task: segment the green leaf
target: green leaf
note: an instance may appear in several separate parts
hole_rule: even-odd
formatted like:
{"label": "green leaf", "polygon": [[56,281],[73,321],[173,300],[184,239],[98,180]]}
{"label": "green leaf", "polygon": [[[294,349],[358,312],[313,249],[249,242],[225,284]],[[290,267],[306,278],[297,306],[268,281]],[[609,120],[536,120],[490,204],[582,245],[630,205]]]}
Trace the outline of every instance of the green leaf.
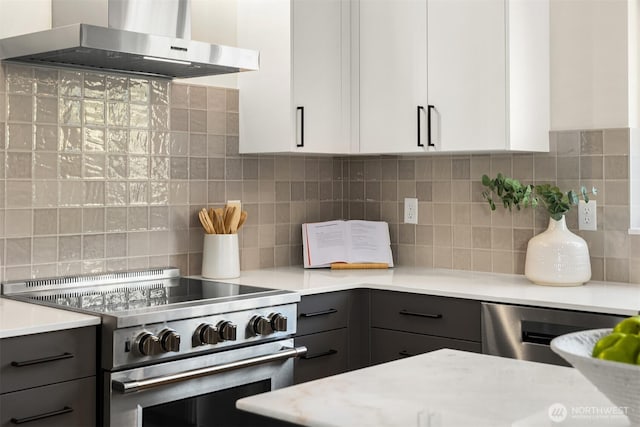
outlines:
{"label": "green leaf", "polygon": [[579,198],[577,194],[572,190],[571,190],[567,193],[569,204],[577,205],[579,202]]}
{"label": "green leaf", "polygon": [[503,207],[510,210],[520,210],[529,206],[536,208],[540,203],[554,219],[559,219],[574,205],[578,204],[581,198],[588,202],[590,193],[594,194],[598,193],[594,186],[591,193],[582,185],[578,191],[570,190],[563,193],[558,186],[552,183],[531,184],[525,185],[517,179],[505,176],[499,172],[494,180],[485,174],[482,178],[482,183],[485,189],[482,193],[483,198],[488,202],[492,210],[496,210],[496,203],[493,199],[497,198]]}

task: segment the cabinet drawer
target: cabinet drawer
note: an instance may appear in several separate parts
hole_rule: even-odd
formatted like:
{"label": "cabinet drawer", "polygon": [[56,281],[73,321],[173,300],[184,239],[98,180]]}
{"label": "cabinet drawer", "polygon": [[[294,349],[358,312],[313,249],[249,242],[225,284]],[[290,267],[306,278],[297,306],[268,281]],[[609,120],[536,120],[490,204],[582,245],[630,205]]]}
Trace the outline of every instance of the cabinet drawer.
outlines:
{"label": "cabinet drawer", "polygon": [[347,351],[348,340],[346,327],[341,329],[318,333],[295,338],[295,345],[298,346],[302,345],[307,347],[307,354],[301,358],[295,360],[294,371],[294,382],[299,383],[340,373],[347,371],[348,364]]}
{"label": "cabinet drawer", "polygon": [[2,339],[0,343],[0,393],[5,393],[95,375],[96,369],[96,327],[87,327],[74,329]]}
{"label": "cabinet drawer", "polygon": [[331,293],[303,296],[298,306],[298,314],[297,335],[302,335],[346,327],[348,316],[348,300],[349,296],[348,292],[333,292]]}
{"label": "cabinet drawer", "polygon": [[454,339],[437,337],[406,332],[394,331],[383,329],[371,328],[371,360],[372,364],[377,364],[432,351],[445,348],[481,353],[481,343]]}
{"label": "cabinet drawer", "polygon": [[481,342],[481,303],[477,301],[443,297],[393,292],[375,291],[372,295],[372,326],[381,328],[475,341]]}
{"label": "cabinet drawer", "polygon": [[96,424],[96,388],[95,377],[81,379],[9,393],[0,396],[0,427],[13,427],[21,421],[26,422],[29,427],[47,427],[92,426]]}

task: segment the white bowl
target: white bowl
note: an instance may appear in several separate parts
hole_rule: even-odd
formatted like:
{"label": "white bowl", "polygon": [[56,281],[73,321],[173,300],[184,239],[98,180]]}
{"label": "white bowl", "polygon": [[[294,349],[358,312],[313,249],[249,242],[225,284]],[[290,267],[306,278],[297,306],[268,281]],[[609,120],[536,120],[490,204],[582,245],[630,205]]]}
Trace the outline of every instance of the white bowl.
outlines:
{"label": "white bowl", "polygon": [[601,360],[591,356],[594,345],[602,337],[610,333],[613,329],[597,329],[577,332],[559,336],[551,341],[551,349],[564,358],[600,390],[612,403],[621,408],[626,408],[626,414],[632,423],[640,424],[640,365],[633,365],[625,363]]}

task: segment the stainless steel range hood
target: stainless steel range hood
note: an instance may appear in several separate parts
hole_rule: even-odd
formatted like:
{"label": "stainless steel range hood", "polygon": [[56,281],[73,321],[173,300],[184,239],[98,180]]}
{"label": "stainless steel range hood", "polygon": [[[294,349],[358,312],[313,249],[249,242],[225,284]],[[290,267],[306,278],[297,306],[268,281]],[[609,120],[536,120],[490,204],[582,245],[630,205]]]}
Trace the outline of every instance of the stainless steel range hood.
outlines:
{"label": "stainless steel range hood", "polygon": [[[0,40],[0,59],[46,65],[88,68],[169,78],[186,78],[258,70],[259,54],[255,51],[195,41],[190,40],[191,24],[190,0],[52,0],[53,29],[8,38]],[[77,17],[83,21],[85,16],[89,22],[60,26],[56,25]],[[104,16],[96,18],[96,10],[102,10]],[[103,23],[106,18],[107,26],[95,25],[91,22]]]}

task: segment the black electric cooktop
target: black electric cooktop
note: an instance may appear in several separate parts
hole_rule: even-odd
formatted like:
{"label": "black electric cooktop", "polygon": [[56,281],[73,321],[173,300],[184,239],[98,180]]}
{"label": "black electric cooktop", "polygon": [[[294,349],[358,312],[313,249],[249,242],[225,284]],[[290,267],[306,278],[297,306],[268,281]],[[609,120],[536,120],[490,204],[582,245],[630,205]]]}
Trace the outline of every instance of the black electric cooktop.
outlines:
{"label": "black electric cooktop", "polygon": [[20,298],[30,300],[48,305],[72,308],[94,313],[114,314],[139,309],[155,307],[159,309],[190,302],[217,303],[240,297],[257,296],[273,292],[272,289],[222,282],[181,277],[169,280],[123,283],[115,285],[86,286],[61,290],[43,290],[20,295]]}

